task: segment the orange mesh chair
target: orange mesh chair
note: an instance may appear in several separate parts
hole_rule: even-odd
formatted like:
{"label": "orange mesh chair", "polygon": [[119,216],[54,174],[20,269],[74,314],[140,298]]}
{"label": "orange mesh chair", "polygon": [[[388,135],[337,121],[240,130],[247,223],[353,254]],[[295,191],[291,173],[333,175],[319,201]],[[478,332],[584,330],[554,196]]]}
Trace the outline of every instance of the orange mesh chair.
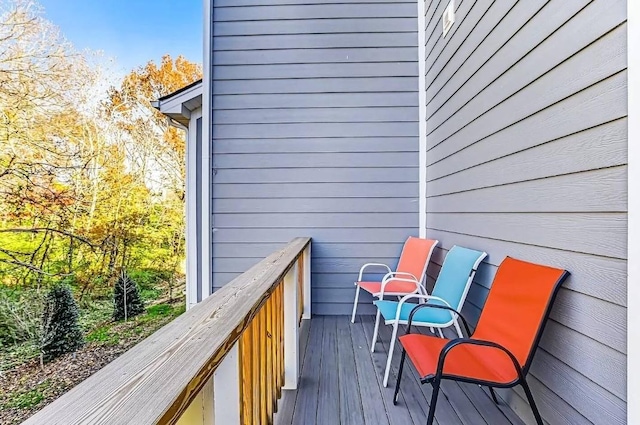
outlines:
{"label": "orange mesh chair", "polygon": [[[429,261],[438,241],[410,236],[405,243],[395,272],[392,272],[388,265],[377,263],[368,263],[362,266],[359,273],[358,281],[355,282],[356,291],[351,321],[354,324],[360,291],[363,289],[382,300],[385,295],[392,296],[404,296],[408,294],[418,293],[427,294],[426,290],[422,284]],[[364,270],[372,267],[385,268],[387,272],[381,282],[368,282],[362,281]],[[376,333],[379,325],[380,313],[378,311],[376,325]]]}
{"label": "orange mesh chair", "polygon": [[467,321],[458,313],[470,337],[449,340],[420,334],[411,333],[411,323],[416,312],[423,308],[451,309],[450,307],[431,304],[420,304],[413,309],[409,317],[407,333],[399,338],[403,348],[399,372],[394,397],[394,405],[397,400],[405,359],[407,354],[421,377],[421,384],[430,383],[433,388],[427,424],[433,423],[441,380],[446,379],[489,386],[494,403],[499,403],[492,387],[508,388],[522,385],[537,422],[542,425],[542,420],[525,378],[527,374],[559,288],[569,274],[567,271],[514,259],[507,257],[499,266],[475,331],[471,337]]}

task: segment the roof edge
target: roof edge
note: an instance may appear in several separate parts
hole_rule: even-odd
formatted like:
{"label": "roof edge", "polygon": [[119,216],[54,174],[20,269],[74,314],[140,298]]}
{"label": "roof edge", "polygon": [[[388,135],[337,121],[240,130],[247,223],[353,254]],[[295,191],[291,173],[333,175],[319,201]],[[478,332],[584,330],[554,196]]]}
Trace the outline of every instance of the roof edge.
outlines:
{"label": "roof edge", "polygon": [[203,82],[202,78],[198,80],[197,80],[192,83],[164,96],[160,97],[157,102],[161,102],[178,95],[190,89],[195,87]]}

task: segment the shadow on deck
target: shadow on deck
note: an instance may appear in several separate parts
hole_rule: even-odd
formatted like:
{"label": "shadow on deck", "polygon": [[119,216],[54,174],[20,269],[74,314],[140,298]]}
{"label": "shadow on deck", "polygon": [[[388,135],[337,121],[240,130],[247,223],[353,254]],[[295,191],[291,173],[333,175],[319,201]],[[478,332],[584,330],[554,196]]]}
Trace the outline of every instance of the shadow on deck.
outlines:
{"label": "shadow on deck", "polygon": [[[373,316],[360,316],[353,325],[346,316],[315,316],[311,320],[303,359],[299,389],[295,391],[284,391],[275,420],[275,425],[400,424],[425,424],[431,395],[431,385],[419,385],[416,370],[411,366],[406,368],[398,404],[394,407],[392,400],[400,356],[400,349],[397,344],[388,388],[382,387],[382,380],[391,334],[389,326],[381,326],[380,336],[374,354],[369,351],[374,322]],[[487,390],[476,385],[444,381],[442,385],[436,413],[436,423],[443,425],[495,425],[524,424],[505,403],[497,407],[491,400]]]}

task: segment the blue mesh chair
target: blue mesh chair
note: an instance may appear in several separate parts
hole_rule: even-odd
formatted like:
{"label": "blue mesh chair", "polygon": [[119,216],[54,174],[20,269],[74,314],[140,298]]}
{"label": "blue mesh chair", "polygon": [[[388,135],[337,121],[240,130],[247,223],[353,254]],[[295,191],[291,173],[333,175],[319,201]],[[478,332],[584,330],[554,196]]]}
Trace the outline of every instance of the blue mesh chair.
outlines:
{"label": "blue mesh chair", "polygon": [[[430,295],[414,294],[405,295],[400,301],[379,300],[374,302],[385,321],[386,325],[393,325],[392,337],[384,377],[383,386],[387,386],[390,368],[399,325],[408,323],[410,313],[417,304],[411,300],[430,304],[446,306],[460,312],[478,267],[487,254],[483,252],[457,246],[453,246],[446,256],[433,290]],[[454,325],[459,337],[463,337],[458,321],[458,315],[448,310],[432,308],[419,310],[414,316],[412,326],[425,326],[438,329],[439,335],[443,338],[442,329]],[[375,333],[372,346],[373,350],[377,335]]]}

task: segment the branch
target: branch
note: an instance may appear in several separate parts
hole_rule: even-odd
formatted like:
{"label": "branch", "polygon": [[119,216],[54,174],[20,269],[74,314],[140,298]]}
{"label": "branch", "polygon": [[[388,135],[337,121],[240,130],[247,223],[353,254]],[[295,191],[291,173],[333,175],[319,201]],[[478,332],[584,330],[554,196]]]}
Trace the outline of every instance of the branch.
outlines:
{"label": "branch", "polygon": [[55,228],[42,227],[44,228],[40,228],[22,229],[23,228],[4,229],[0,230],[0,233],[31,233],[48,232],[52,232],[64,235],[78,240],[88,245],[92,248],[95,248],[95,246],[92,242],[85,238],[63,230],[53,229]]}
{"label": "branch", "polygon": [[47,272],[39,268],[28,263],[23,262],[16,260],[10,260],[0,259],[0,262],[22,267],[26,268],[35,273],[52,277],[66,277],[74,275],[72,274],[65,273],[63,274],[55,274]]}

